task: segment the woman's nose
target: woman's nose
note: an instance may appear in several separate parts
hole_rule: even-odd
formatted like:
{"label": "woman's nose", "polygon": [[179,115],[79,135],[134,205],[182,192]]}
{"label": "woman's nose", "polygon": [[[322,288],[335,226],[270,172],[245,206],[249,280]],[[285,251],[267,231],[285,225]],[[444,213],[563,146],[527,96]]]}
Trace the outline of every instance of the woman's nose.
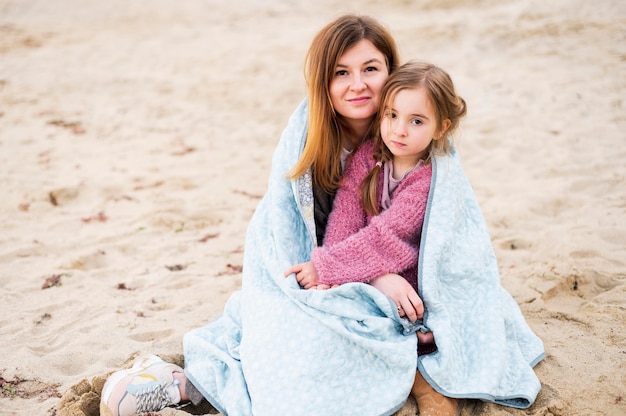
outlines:
{"label": "woman's nose", "polygon": [[361,91],[365,89],[366,85],[360,74],[358,74],[353,77],[352,82],[350,86],[351,89],[355,91]]}

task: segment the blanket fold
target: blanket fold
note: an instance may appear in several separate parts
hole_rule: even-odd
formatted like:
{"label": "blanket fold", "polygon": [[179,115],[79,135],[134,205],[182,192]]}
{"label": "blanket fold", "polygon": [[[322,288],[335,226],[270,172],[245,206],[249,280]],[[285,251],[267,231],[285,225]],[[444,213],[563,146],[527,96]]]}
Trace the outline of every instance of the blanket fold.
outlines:
{"label": "blanket fold", "polygon": [[418,276],[419,293],[426,306],[424,323],[435,335],[438,349],[435,353],[419,357],[419,371],[440,392],[451,397],[474,398],[524,409],[532,404],[541,387],[532,367],[544,358],[543,344],[528,326],[516,302],[501,285],[497,262],[485,222],[470,184],[461,166],[458,154],[455,150],[451,156],[436,157],[433,163],[433,177],[422,235]]}
{"label": "blanket fold", "polygon": [[[300,157],[306,136],[307,104],[305,99],[291,117],[274,154],[267,192],[256,209],[247,231],[244,255],[242,289],[231,296],[221,316],[204,326],[186,334],[183,341],[186,374],[203,395],[221,412],[230,416],[297,415],[391,415],[403,405],[409,393],[417,366],[415,326],[409,325],[399,317],[392,301],[373,287],[362,283],[351,283],[326,291],[307,291],[300,288],[294,277],[284,278],[283,273],[291,265],[309,260],[315,239],[310,174],[291,182],[284,177]],[[481,213],[446,203],[445,211],[454,210],[456,221],[444,221],[437,205],[447,199],[446,193],[461,189],[472,194],[467,181],[449,188],[442,171],[432,182],[443,190],[431,196],[426,221],[437,218],[425,228],[429,236],[423,236],[421,255],[434,257],[429,261],[421,260],[420,279],[429,313],[423,323],[436,333],[439,351],[432,356],[420,357],[419,368],[438,389],[453,396],[474,397],[522,407],[531,404],[538,391],[538,382],[531,368],[543,355],[541,343],[528,328],[514,300],[500,287],[493,253],[472,261],[462,244],[451,254],[446,249],[447,239],[460,237],[459,232],[448,230],[460,224],[473,223],[477,229],[467,228],[465,232],[481,234],[478,244],[491,247]],[[457,306],[475,307],[459,301],[470,288],[475,295],[484,289],[487,297],[477,312],[491,314],[483,321],[482,316],[452,313]],[[452,157],[436,163],[449,166],[448,178],[465,177]],[[466,351],[474,351],[476,346],[492,350],[470,358],[478,360],[468,367]],[[467,378],[457,378],[469,369],[479,371],[466,388]],[[483,277],[479,269],[489,264],[488,277]],[[456,268],[443,267],[450,261],[456,262]],[[467,221],[462,218],[468,215],[480,219]]]}

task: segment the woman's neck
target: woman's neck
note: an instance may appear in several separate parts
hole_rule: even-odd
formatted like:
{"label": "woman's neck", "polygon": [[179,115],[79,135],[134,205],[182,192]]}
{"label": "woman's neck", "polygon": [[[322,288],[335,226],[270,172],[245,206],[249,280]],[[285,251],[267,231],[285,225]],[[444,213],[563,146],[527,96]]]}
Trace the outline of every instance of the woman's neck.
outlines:
{"label": "woman's neck", "polygon": [[346,124],[347,129],[346,133],[343,137],[342,142],[343,147],[348,150],[352,151],[362,143],[367,137],[370,131],[372,119],[365,120],[343,120]]}

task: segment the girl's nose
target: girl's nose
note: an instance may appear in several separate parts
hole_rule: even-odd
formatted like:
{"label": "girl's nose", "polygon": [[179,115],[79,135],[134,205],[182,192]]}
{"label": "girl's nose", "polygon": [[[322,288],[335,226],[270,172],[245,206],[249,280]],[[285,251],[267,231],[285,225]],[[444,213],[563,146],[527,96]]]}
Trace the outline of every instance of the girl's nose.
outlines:
{"label": "girl's nose", "polygon": [[395,123],[394,129],[394,133],[398,136],[405,136],[406,134],[406,129],[404,123],[402,123],[398,121],[398,122]]}

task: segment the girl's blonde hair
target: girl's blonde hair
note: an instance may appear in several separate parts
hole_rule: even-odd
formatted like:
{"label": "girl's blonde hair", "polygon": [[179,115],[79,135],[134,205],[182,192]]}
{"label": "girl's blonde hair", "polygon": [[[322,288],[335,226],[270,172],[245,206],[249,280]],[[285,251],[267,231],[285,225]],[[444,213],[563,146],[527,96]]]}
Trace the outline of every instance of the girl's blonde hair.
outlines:
{"label": "girl's blonde hair", "polygon": [[[430,163],[433,155],[449,155],[453,150],[452,135],[457,128],[461,119],[467,112],[465,100],[457,94],[453,83],[448,73],[433,64],[414,61],[410,61],[401,66],[389,76],[382,91],[379,111],[375,120],[376,132],[374,138],[374,150],[373,157],[378,162],[384,163],[392,159],[393,155],[386,146],[381,137],[380,128],[386,108],[391,108],[396,95],[402,90],[424,88],[433,106],[436,118],[437,132],[441,134],[446,133],[448,137],[432,140],[427,149],[427,163]],[[377,199],[377,184],[382,167],[377,165],[368,175],[361,184],[361,196],[364,209],[372,215],[378,214],[379,210]],[[446,130],[444,126],[447,119],[450,123]]]}
{"label": "girl's blonde hair", "polygon": [[301,176],[310,168],[312,168],[314,184],[328,192],[333,192],[338,188],[342,175],[341,161],[342,139],[345,135],[353,136],[348,126],[343,123],[331,104],[330,84],[334,76],[338,61],[347,50],[363,39],[369,40],[385,57],[389,74],[398,67],[399,57],[398,50],[394,39],[385,27],[371,17],[350,14],[341,16],[321,29],[314,39],[306,55],[305,74],[308,88],[309,104],[308,130],[304,150],[298,162],[287,175],[292,179]]}

